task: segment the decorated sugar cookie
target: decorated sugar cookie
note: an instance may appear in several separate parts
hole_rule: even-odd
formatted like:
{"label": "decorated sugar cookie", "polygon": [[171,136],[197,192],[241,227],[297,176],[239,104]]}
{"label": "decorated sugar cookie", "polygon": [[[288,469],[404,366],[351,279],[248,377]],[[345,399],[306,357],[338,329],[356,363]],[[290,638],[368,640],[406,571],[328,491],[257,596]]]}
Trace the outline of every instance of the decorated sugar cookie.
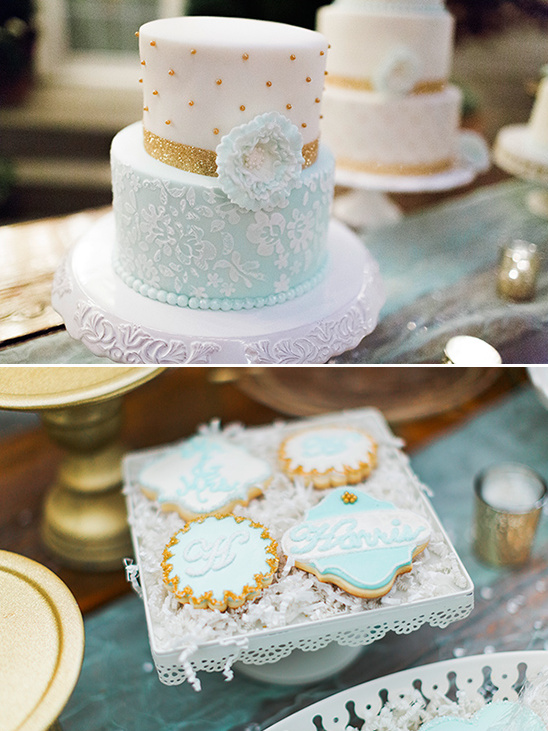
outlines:
{"label": "decorated sugar cookie", "polygon": [[265,527],[246,518],[231,515],[221,516],[215,515],[197,519],[189,522],[172,537],[164,550],[162,565],[164,583],[182,604],[190,603],[196,607],[224,610],[241,606],[244,602],[256,598],[271,582],[278,565],[277,545]]}
{"label": "decorated sugar cookie", "polygon": [[423,725],[420,731],[495,731],[495,729],[509,731],[546,731],[546,726],[540,717],[530,708],[522,703],[509,701],[493,701],[482,708],[470,719],[449,716],[436,718]]}
{"label": "decorated sugar cookie", "polygon": [[271,468],[267,462],[254,456],[244,449],[232,444],[222,437],[197,435],[170,449],[144,466],[137,478],[143,491],[149,498],[158,500],[164,509],[178,511],[185,520],[214,513],[228,514],[236,504],[247,504],[252,498],[262,494],[263,489],[271,477]]}
{"label": "decorated sugar cookie", "polygon": [[285,533],[282,539],[282,550],[293,559],[296,566],[317,576],[320,581],[332,583],[357,596],[371,598],[382,596],[391,589],[397,576],[412,569],[412,561],[427,545],[431,532],[427,519],[410,511],[396,508],[392,503],[378,500],[360,490],[338,488],[328,493],[321,502],[309,510],[304,519]]}
{"label": "decorated sugar cookie", "polygon": [[362,430],[348,426],[327,425],[303,430],[293,434],[284,440],[279,451],[279,458],[283,471],[291,477],[301,477],[308,483],[312,482],[316,488],[326,488],[359,483],[367,477],[376,465],[377,445],[371,436]]}

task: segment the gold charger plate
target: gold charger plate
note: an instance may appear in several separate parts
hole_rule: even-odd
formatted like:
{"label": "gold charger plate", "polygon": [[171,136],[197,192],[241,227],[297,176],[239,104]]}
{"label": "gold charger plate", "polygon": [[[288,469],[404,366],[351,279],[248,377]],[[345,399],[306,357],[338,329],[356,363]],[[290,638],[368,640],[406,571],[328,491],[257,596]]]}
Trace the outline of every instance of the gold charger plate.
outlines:
{"label": "gold charger plate", "polygon": [[57,720],[73,690],[81,670],[84,648],[84,630],[82,616],[75,600],[68,588],[53,572],[35,561],[14,553],[0,550],[0,674],[0,728],[4,731],[45,731]]}
{"label": "gold charger plate", "polygon": [[126,367],[110,366],[16,366],[0,368],[0,408],[30,410],[70,406],[99,401],[121,395],[133,388],[151,379],[165,369],[154,367]]}
{"label": "gold charger plate", "polygon": [[293,416],[307,416],[325,412],[369,406],[378,407],[390,423],[403,422],[436,415],[456,407],[482,392],[494,382],[499,372],[497,368],[468,368],[448,366],[436,367],[355,367],[328,366],[324,367],[287,367],[238,369],[235,376],[235,385],[250,397],[282,413]]}

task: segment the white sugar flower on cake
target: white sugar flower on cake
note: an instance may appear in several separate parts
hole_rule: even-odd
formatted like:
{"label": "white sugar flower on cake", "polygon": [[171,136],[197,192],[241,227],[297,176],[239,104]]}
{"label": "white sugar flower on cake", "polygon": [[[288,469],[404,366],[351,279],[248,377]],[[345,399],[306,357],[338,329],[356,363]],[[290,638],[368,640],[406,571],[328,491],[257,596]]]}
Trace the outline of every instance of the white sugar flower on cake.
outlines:
{"label": "white sugar flower on cake", "polygon": [[301,175],[304,162],[302,137],[297,127],[284,116],[276,112],[270,112],[258,116],[246,124],[233,128],[230,133],[224,136],[216,149],[217,155],[217,167],[220,187],[232,202],[247,210],[256,211],[260,209],[269,211],[285,205],[292,190],[301,186]]}
{"label": "white sugar flower on cake", "polygon": [[401,47],[392,50],[387,54],[379,65],[374,75],[374,86],[377,91],[397,95],[405,95],[412,91],[414,87],[420,79],[421,73],[421,65],[418,56],[410,49],[406,47]]}

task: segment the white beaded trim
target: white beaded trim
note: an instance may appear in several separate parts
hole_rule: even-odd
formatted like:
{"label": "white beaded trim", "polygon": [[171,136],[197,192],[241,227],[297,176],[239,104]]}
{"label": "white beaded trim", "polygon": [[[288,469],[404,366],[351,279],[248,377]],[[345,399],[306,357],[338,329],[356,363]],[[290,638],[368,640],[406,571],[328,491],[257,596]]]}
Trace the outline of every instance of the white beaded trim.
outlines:
{"label": "white beaded trim", "polygon": [[327,270],[327,260],[321,267],[317,273],[310,279],[283,292],[262,297],[234,298],[215,298],[181,295],[148,285],[140,279],[124,271],[119,262],[115,261],[113,266],[116,273],[128,287],[142,295],[156,301],[184,308],[219,311],[230,311],[247,310],[280,304],[290,301],[307,293],[317,286],[324,277]]}

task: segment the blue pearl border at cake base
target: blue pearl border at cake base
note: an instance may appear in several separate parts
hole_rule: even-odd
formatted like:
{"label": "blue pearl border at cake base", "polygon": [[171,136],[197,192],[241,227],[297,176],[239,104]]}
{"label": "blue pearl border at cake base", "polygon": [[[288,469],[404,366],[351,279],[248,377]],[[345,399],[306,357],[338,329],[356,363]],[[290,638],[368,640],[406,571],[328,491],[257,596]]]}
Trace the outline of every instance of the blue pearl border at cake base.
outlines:
{"label": "blue pearl border at cake base", "polygon": [[315,276],[299,285],[290,288],[286,291],[263,297],[251,297],[239,299],[227,298],[214,298],[180,295],[150,286],[123,270],[121,266],[114,263],[114,270],[126,285],[141,295],[160,302],[175,306],[193,309],[221,311],[259,309],[284,303],[309,292],[322,280],[326,273],[327,264],[323,265],[321,269]]}
{"label": "blue pearl border at cake base", "polygon": [[69,335],[80,341],[93,353],[119,363],[170,364],[305,364],[325,363],[331,358],[353,348],[375,328],[385,297],[377,263],[357,236],[340,222],[333,220],[329,223],[327,268],[319,282],[307,292],[283,303],[270,306],[224,310],[178,307],[144,296],[129,286],[115,273],[112,261],[115,232],[113,213],[107,213],[73,246],[56,272],[52,292],[52,306],[62,317]]}

